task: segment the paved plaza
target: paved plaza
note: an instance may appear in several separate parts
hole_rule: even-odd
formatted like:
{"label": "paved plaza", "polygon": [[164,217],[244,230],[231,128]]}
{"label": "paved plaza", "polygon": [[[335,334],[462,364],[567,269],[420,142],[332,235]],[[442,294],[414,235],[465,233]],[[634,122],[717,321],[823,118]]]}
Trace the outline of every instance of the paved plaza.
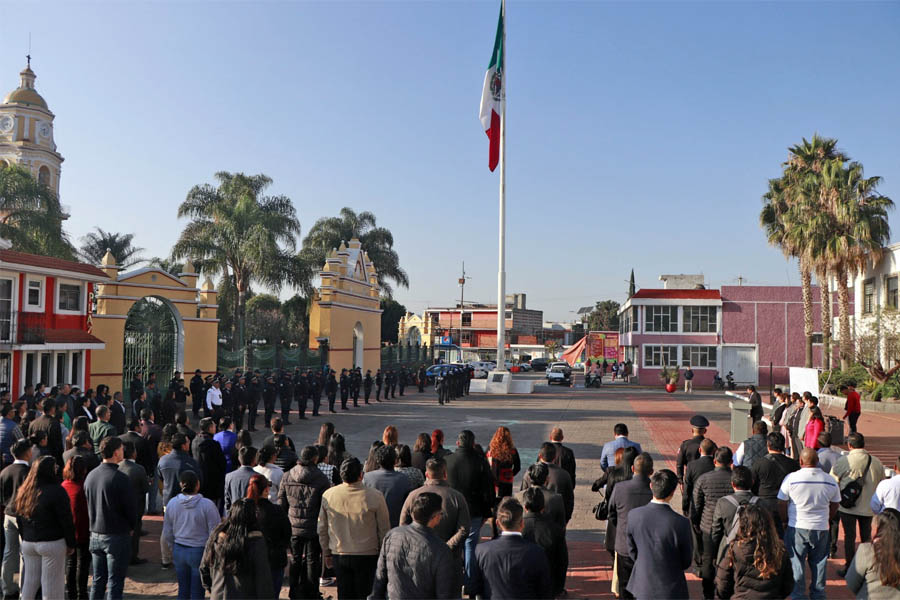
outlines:
{"label": "paved plaza", "polygon": [[[653,455],[657,467],[675,468],[675,454],[681,441],[690,436],[689,417],[700,412],[711,420],[709,436],[720,444],[728,442],[728,400],[722,393],[698,392],[690,396],[678,393],[671,395],[652,389],[633,389],[622,386],[606,386],[601,390],[538,387],[535,394],[502,396],[473,395],[440,407],[431,388],[421,395],[415,391],[389,401],[296,422],[286,430],[298,446],[315,442],[321,422],[333,421],[337,431],[345,435],[350,453],[364,458],[372,441],[379,439],[386,424],[397,425],[401,442],[412,445],[418,433],[440,428],[446,433],[446,447],[453,447],[458,430],[469,429],[475,433],[477,442],[486,446],[498,425],[510,427],[524,466],[534,461],[539,447],[554,426],[563,427],[566,445],[574,450],[577,460],[577,484],[575,492],[575,511],[568,530],[570,565],[567,587],[572,598],[610,598],[611,561],[603,546],[605,522],[595,521],[591,509],[601,498],[589,488],[599,474],[602,443],[612,438],[613,424],[624,421],[632,431],[630,437]],[[125,592],[132,597],[175,596],[175,571],[159,569],[159,537],[161,517],[145,517],[145,527],[151,533],[142,539],[141,556],[150,559],[148,564],[130,568]],[[859,428],[886,465],[893,464],[899,449],[895,432],[900,424],[900,414],[880,414],[875,417],[863,414]],[[833,598],[852,597],[835,574],[843,559],[829,560],[828,597]],[[693,597],[701,597],[699,579],[688,573]],[[322,588],[325,595],[336,596],[336,588]],[[260,443],[266,432],[257,432],[254,439]],[[677,495],[672,505],[680,508],[680,499]],[[281,597],[287,598],[286,584]],[[515,478],[518,487],[522,472]]]}

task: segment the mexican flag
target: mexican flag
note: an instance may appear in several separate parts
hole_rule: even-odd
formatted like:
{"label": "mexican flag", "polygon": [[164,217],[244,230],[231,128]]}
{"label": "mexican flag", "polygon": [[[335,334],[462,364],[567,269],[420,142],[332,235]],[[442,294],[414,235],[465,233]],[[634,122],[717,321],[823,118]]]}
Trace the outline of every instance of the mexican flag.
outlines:
{"label": "mexican flag", "polygon": [[485,76],[480,109],[480,119],[483,127],[489,139],[489,170],[494,171],[499,161],[500,148],[502,107],[505,100],[505,88],[503,80],[504,60],[504,51],[503,47],[504,35],[504,18],[502,4],[501,6],[494,47],[489,65]]}

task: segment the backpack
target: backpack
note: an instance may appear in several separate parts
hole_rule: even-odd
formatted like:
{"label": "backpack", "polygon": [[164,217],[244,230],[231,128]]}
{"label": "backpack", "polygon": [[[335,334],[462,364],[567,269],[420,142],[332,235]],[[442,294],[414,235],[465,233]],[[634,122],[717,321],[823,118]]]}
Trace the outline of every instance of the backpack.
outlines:
{"label": "backpack", "polygon": [[717,553],[716,564],[718,564],[726,554],[728,548],[733,542],[737,535],[739,527],[739,518],[744,508],[748,504],[755,504],[759,501],[759,497],[752,495],[748,502],[742,503],[732,495],[722,497],[730,503],[736,506],[737,509],[734,515],[733,520],[726,536],[721,541]]}
{"label": "backpack", "polygon": [[841,507],[850,509],[856,505],[862,493],[864,484],[863,481],[867,475],[871,464],[871,455],[869,455],[866,465],[860,477],[852,479],[840,492],[841,497],[840,504]]}

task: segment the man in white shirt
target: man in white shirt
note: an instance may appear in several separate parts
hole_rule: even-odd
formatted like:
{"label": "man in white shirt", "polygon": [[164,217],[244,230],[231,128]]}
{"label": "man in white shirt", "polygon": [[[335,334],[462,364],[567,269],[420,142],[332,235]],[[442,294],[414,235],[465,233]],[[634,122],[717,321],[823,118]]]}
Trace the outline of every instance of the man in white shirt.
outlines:
{"label": "man in white shirt", "polygon": [[265,445],[259,451],[258,465],[253,470],[264,476],[270,482],[269,491],[269,500],[274,503],[277,499],[281,481],[285,472],[273,463],[273,461],[277,453],[276,447]]}
{"label": "man in white shirt", "polygon": [[220,387],[220,382],[218,379],[214,379],[211,386],[207,392],[206,399],[207,416],[212,417],[217,423],[220,416],[221,416],[222,398],[222,393]]}
{"label": "man in white shirt", "polygon": [[896,510],[900,510],[900,458],[898,458],[893,467],[894,475],[889,479],[885,479],[879,483],[873,496],[870,502],[870,506],[874,514],[880,514],[886,508],[892,508]]}
{"label": "man in white shirt", "polygon": [[825,598],[826,566],[830,544],[829,522],[836,516],[841,496],[837,481],[818,467],[818,457],[814,449],[806,448],[800,454],[800,470],[788,474],[784,479],[778,494],[780,518],[787,523],[784,539],[792,565],[795,584],[792,598],[806,598],[804,563],[809,562],[812,573],[808,598]]}

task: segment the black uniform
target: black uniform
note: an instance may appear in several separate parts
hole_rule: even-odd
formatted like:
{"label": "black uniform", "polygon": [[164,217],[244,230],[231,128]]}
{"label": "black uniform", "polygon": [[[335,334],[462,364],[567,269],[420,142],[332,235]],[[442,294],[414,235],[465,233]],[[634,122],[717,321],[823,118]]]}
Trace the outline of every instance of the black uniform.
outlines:
{"label": "black uniform", "polygon": [[202,394],[203,390],[203,379],[200,374],[196,374],[191,378],[189,386],[192,399],[192,412],[195,420],[199,415],[205,399]]}
{"label": "black uniform", "polygon": [[293,383],[289,374],[288,373],[284,373],[281,378],[279,386],[279,396],[281,407],[282,419],[285,425],[290,425],[289,417],[291,403],[293,399],[294,389]]}
{"label": "black uniform", "polygon": [[321,397],[324,390],[324,381],[321,371],[317,371],[314,376],[311,371],[307,371],[307,377],[310,382],[310,396],[313,402],[313,407],[312,416],[318,416],[321,403]]}
{"label": "black uniform", "polygon": [[232,390],[233,404],[232,417],[236,430],[243,430],[244,415],[247,403],[247,392],[246,381],[244,377],[240,377],[237,383],[233,386]]}
{"label": "black uniform", "polygon": [[371,371],[368,369],[363,381],[364,397],[365,404],[369,404],[369,400],[372,389],[373,383],[373,379],[371,375]]}
{"label": "black uniform", "polygon": [[361,377],[358,369],[354,369],[350,374],[350,388],[351,396],[353,400],[353,406],[358,408],[358,402],[361,384]]}
{"label": "black uniform", "polygon": [[384,381],[384,376],[379,368],[376,373],[375,381],[376,389],[376,393],[375,398],[377,402],[381,401],[380,397]]}
{"label": "black uniform", "polygon": [[257,416],[258,406],[262,392],[262,387],[258,375],[254,375],[251,379],[247,386],[246,398],[247,400],[248,422],[248,429],[255,432],[255,425]]}
{"label": "black uniform", "polygon": [[407,371],[405,367],[403,367],[399,370],[398,377],[399,394],[401,397],[404,395],[404,391],[407,384]]}
{"label": "black uniform", "polygon": [[676,467],[678,480],[683,483],[684,471],[686,466],[694,460],[700,457],[700,453],[699,448],[701,443],[705,439],[703,435],[697,435],[681,443],[677,456]]}
{"label": "black uniform", "polygon": [[264,422],[267,427],[270,423],[275,410],[275,404],[278,391],[278,384],[274,381],[274,377],[268,376],[263,391],[264,413]]}
{"label": "black uniform", "polygon": [[338,384],[335,377],[335,373],[332,371],[329,375],[325,384],[325,388],[328,399],[329,407],[329,412],[335,413],[334,406],[335,408],[335,400],[338,388]]}
{"label": "black uniform", "polygon": [[339,383],[341,399],[341,406],[342,410],[349,410],[347,406],[349,395],[350,383],[350,379],[347,374],[346,370],[342,370],[340,377]]}
{"label": "black uniform", "polygon": [[293,380],[294,388],[294,397],[297,402],[299,419],[305,419],[305,413],[307,408],[308,386],[308,382],[305,374],[301,373],[298,368],[295,372]]}
{"label": "black uniform", "polygon": [[417,373],[417,377],[418,389],[419,393],[423,393],[425,384],[426,377],[425,370],[424,366],[420,366]]}

